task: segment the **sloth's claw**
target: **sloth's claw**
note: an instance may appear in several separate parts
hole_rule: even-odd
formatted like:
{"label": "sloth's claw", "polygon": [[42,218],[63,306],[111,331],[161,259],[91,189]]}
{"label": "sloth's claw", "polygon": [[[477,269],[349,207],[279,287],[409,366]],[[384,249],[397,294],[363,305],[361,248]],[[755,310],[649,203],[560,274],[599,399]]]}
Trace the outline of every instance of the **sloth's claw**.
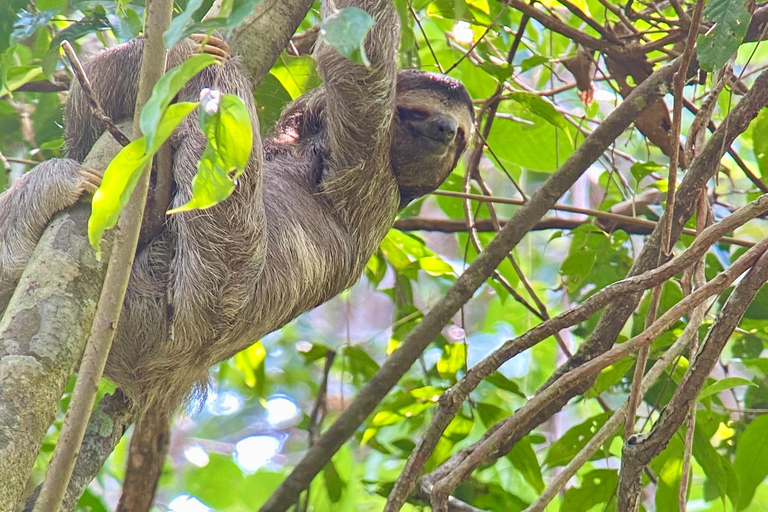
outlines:
{"label": "sloth's claw", "polygon": [[213,56],[218,62],[225,62],[231,58],[230,49],[229,45],[224,41],[216,37],[202,34],[193,34],[189,36],[196,44],[197,49],[202,53],[206,53]]}
{"label": "sloth's claw", "polygon": [[103,172],[91,168],[83,167],[79,172],[83,180],[81,185],[84,193],[95,194],[102,182],[103,176]]}

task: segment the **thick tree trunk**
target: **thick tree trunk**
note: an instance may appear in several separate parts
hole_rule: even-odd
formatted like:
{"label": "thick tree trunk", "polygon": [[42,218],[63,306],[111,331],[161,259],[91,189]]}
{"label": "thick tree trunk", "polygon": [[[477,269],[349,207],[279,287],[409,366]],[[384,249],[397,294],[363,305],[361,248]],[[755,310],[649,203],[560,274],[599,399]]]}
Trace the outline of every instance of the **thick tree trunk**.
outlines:
{"label": "thick tree trunk", "polygon": [[[12,511],[18,503],[46,431],[54,419],[60,397],[82,353],[95,311],[104,276],[105,265],[97,260],[86,236],[90,202],[82,201],[54,218],[42,236],[0,322],[0,483],[0,512]],[[108,135],[103,137],[84,164],[103,170],[120,147]]]}

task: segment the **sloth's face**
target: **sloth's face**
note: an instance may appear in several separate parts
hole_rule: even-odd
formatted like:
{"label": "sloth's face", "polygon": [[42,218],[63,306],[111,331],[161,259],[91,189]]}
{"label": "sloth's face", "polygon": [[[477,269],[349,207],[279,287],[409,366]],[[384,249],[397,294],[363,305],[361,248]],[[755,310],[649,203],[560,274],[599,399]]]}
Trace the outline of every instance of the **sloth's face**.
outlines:
{"label": "sloth's face", "polygon": [[396,106],[391,154],[392,167],[400,189],[402,207],[414,199],[435,190],[447,177],[453,169],[467,146],[473,125],[473,117],[471,100],[461,83],[451,78],[432,73],[401,71],[398,75]]}

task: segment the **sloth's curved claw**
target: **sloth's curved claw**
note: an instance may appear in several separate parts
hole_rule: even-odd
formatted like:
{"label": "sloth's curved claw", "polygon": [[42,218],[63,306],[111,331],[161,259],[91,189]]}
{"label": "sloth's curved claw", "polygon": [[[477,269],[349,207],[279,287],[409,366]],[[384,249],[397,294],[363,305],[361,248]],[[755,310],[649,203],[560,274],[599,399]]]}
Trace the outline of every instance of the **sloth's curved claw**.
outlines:
{"label": "sloth's curved claw", "polygon": [[193,34],[188,37],[194,42],[196,47],[199,52],[211,55],[219,62],[225,62],[231,58],[230,47],[225,41],[214,36],[208,36],[204,34]]}

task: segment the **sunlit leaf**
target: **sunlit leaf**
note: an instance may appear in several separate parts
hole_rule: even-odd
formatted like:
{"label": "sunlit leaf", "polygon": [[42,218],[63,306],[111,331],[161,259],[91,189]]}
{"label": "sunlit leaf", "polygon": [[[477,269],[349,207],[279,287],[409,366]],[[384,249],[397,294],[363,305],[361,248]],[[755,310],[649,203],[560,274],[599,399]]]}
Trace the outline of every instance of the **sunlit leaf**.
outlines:
{"label": "sunlit leaf", "polygon": [[699,35],[697,39],[697,54],[699,62],[702,68],[708,71],[712,71],[721,67],[735,54],[747,32],[751,16],[744,0],[711,0],[704,9],[703,13],[704,19],[714,23],[714,27],[705,34]]}
{"label": "sunlit leaf", "polygon": [[763,415],[754,419],[746,428],[739,438],[734,463],[734,467],[739,483],[739,498],[736,510],[744,510],[752,500],[757,486],[764,481],[768,473],[768,415]]}
{"label": "sunlit leaf", "polygon": [[88,236],[91,244],[99,256],[101,240],[104,231],[115,226],[120,212],[127,202],[137,183],[142,172],[149,163],[154,153],[170,135],[187,114],[195,107],[197,103],[181,102],[170,106],[155,128],[155,151],[148,150],[145,137],[140,137],[123,148],[110,163],[104,173],[103,181],[93,198],[92,205],[92,211],[88,224]]}
{"label": "sunlit leaf", "polygon": [[450,380],[455,380],[458,373],[464,369],[466,358],[466,345],[462,343],[447,344],[443,348],[443,353],[437,364],[437,370],[441,377]]}
{"label": "sunlit leaf", "polygon": [[324,41],[345,57],[354,62],[361,63],[366,66],[370,65],[364,46],[365,39],[368,32],[372,27],[374,22],[370,14],[357,7],[347,7],[337,11],[325,18],[321,24],[320,33]]}
{"label": "sunlit leaf", "polygon": [[212,90],[209,98],[203,98],[200,110],[200,122],[202,130],[209,140],[198,164],[198,170],[192,182],[192,198],[185,204],[168,212],[175,213],[196,209],[204,209],[215,205],[227,198],[235,190],[235,180],[245,169],[252,149],[253,135],[250,119],[247,108],[239,97],[231,94],[214,94]]}
{"label": "sunlit leaf", "polygon": [[142,134],[146,138],[148,149],[153,152],[163,144],[155,140],[155,132],[167,108],[182,88],[193,76],[206,67],[216,62],[212,56],[207,54],[199,54],[191,57],[181,64],[173,68],[160,78],[154,86],[152,94],[142,110],[140,118],[140,126]]}
{"label": "sunlit leaf", "polygon": [[618,474],[617,470],[611,469],[597,469],[591,471],[582,477],[582,481],[580,487],[572,487],[567,490],[564,495],[560,510],[564,512],[585,512],[591,509],[598,504],[606,503],[610,500],[614,499],[615,490],[618,483]]}
{"label": "sunlit leaf", "polygon": [[698,399],[699,401],[725,390],[740,386],[757,386],[757,384],[749,380],[738,377],[728,377],[717,381],[703,389],[699,395]]}

